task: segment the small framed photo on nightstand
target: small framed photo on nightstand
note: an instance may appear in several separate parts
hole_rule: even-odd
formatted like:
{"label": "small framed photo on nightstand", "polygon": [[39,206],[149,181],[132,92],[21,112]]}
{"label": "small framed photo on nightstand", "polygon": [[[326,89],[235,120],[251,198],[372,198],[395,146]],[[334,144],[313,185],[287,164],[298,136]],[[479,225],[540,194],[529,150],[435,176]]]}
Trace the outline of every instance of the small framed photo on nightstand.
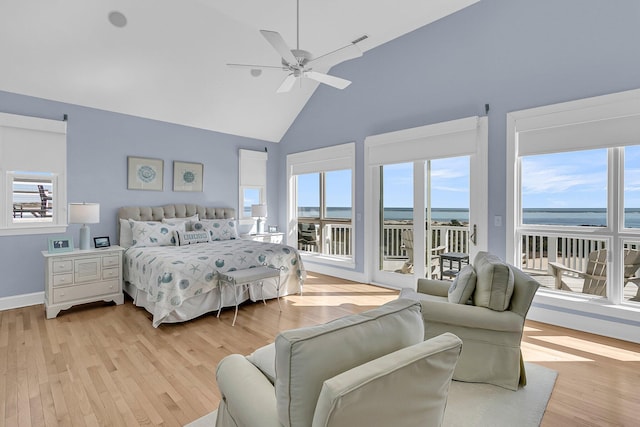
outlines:
{"label": "small framed photo on nightstand", "polygon": [[48,237],[48,253],[54,253],[71,252],[74,250],[74,246],[72,237],[68,236],[58,236],[54,237]]}
{"label": "small framed photo on nightstand", "polygon": [[94,237],[94,245],[96,249],[106,248],[110,247],[110,240],[108,236],[104,236],[106,237]]}
{"label": "small framed photo on nightstand", "polygon": [[267,228],[267,229],[269,233],[274,233],[278,232],[278,226],[274,225],[269,225]]}

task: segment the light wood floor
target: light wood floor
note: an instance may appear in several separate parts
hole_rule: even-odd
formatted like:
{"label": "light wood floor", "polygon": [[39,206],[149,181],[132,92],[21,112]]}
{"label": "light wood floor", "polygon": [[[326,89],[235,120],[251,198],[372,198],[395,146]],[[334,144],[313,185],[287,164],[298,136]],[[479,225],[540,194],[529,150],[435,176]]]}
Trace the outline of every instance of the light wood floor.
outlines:
{"label": "light wood floor", "polygon": [[[276,302],[246,304],[241,307],[235,327],[231,327],[233,309],[224,310],[219,320],[212,314],[186,323],[151,328],[150,315],[127,300],[124,305],[90,304],[63,312],[55,319],[45,320],[43,305],[0,312],[0,426],[89,426],[152,425],[181,426],[217,408],[219,397],[215,381],[215,367],[220,358],[232,353],[248,354],[254,349],[270,342],[280,330],[315,324],[378,306],[397,297],[396,291],[341,280],[311,273],[305,285],[305,296],[284,297],[282,314]],[[528,321],[523,346],[524,359],[558,370],[559,376],[543,421],[543,426],[630,426],[640,424],[640,345],[633,344]]]}

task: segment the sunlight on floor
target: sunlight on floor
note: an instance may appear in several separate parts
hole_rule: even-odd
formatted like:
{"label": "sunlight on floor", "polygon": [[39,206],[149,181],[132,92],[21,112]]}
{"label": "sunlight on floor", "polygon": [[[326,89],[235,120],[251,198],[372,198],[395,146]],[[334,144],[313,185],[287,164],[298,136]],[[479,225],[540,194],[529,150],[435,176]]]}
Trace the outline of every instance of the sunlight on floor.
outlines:
{"label": "sunlight on floor", "polygon": [[629,351],[610,346],[599,344],[601,345],[595,346],[592,342],[576,338],[565,336],[535,336],[529,338],[533,340],[539,340],[545,342],[554,344],[572,349],[572,350],[585,352],[621,361],[640,361],[640,352]]}
{"label": "sunlight on floor", "polygon": [[521,347],[524,359],[528,362],[593,362],[594,360],[578,356],[572,353],[558,350],[554,350],[544,346],[528,343],[530,342],[522,342]]}

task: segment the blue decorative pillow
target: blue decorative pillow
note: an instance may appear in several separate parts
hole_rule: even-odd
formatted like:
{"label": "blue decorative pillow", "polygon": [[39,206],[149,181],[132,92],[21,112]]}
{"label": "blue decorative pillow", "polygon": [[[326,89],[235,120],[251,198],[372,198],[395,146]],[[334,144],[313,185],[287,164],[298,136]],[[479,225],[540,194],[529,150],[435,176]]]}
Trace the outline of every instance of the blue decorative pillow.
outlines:
{"label": "blue decorative pillow", "polygon": [[201,220],[193,224],[193,230],[196,231],[204,230],[209,231],[212,241],[229,240],[238,238],[238,234],[237,230],[236,221],[232,219],[222,219],[218,220]]}
{"label": "blue decorative pillow", "polygon": [[133,241],[132,246],[140,247],[163,246],[172,246],[176,245],[175,230],[184,232],[184,224],[175,226],[173,225],[160,222],[147,222],[130,220],[132,229]]}

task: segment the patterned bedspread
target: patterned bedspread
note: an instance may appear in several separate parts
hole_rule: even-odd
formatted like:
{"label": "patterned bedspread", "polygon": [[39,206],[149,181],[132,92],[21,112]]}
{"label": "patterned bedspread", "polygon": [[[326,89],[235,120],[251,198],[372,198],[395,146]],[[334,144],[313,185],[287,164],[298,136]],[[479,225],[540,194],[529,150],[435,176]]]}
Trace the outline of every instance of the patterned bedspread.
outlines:
{"label": "patterned bedspread", "polygon": [[297,250],[289,246],[242,239],[237,239],[183,246],[131,247],[125,251],[124,279],[146,293],[149,300],[155,302],[154,324],[190,298],[211,291],[218,286],[218,272],[225,272],[266,265],[281,269],[282,288],[288,288],[289,293],[298,292],[305,277],[305,273],[301,259]]}

